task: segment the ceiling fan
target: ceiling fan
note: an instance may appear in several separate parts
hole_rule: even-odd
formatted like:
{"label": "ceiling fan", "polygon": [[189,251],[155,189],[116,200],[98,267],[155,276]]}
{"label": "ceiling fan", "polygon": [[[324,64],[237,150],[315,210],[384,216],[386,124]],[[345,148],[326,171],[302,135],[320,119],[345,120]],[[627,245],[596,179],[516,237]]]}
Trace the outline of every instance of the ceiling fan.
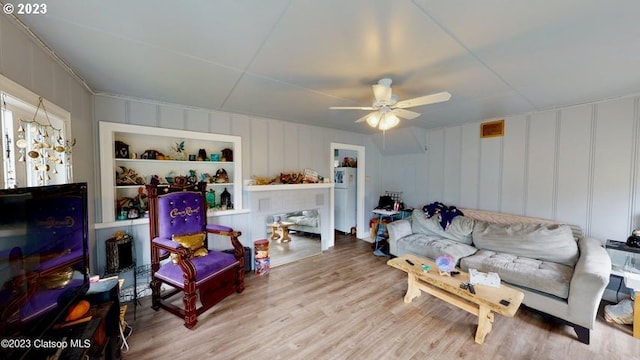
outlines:
{"label": "ceiling fan", "polygon": [[419,117],[420,113],[404,109],[407,108],[431,104],[447,101],[451,98],[450,92],[442,92],[401,101],[398,101],[397,96],[392,94],[391,86],[392,80],[389,78],[381,78],[376,85],[372,85],[375,99],[370,107],[330,107],[330,109],[339,110],[364,110],[372,112],[362,117],[355,121],[356,123],[365,121],[372,127],[385,131],[399,124],[399,117],[410,120]]}

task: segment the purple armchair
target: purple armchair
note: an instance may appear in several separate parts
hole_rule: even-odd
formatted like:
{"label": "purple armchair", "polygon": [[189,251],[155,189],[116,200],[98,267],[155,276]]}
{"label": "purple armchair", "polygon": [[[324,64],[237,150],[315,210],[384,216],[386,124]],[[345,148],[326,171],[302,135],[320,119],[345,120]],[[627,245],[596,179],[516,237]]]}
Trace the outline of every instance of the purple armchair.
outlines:
{"label": "purple armchair", "polygon": [[[147,185],[151,249],[151,272],[152,308],[156,310],[162,308],[184,319],[184,326],[190,329],[196,325],[198,316],[234,292],[241,293],[244,289],[244,249],[238,238],[241,233],[228,227],[217,225],[207,225],[207,205],[205,200],[206,184],[200,183],[192,186],[169,186]],[[232,255],[221,251],[207,250],[207,234],[216,234],[228,237],[235,251]],[[181,245],[178,239],[203,234],[199,246]],[[183,307],[176,306],[168,299],[180,293],[183,293]],[[161,294],[161,284],[166,284],[174,289]],[[197,307],[198,296],[202,306]]]}

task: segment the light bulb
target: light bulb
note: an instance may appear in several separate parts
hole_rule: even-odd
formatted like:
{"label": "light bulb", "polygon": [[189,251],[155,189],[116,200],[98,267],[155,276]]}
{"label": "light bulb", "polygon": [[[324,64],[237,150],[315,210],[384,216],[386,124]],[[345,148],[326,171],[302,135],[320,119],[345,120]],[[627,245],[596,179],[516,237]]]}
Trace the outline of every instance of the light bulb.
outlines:
{"label": "light bulb", "polygon": [[366,121],[369,125],[370,126],[375,128],[376,127],[377,127],[380,120],[378,112],[374,112],[376,113],[373,113],[367,117]]}
{"label": "light bulb", "polygon": [[398,125],[399,123],[399,118],[394,114],[390,112],[386,114],[385,114],[384,118],[380,121],[379,129],[385,131]]}

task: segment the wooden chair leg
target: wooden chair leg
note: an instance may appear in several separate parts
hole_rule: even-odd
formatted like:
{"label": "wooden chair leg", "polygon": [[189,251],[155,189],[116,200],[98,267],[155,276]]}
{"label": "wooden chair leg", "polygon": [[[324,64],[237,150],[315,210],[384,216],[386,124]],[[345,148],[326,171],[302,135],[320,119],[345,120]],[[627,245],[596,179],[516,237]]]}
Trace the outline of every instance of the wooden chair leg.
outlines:
{"label": "wooden chair leg", "polygon": [[161,296],[160,290],[161,284],[162,283],[158,280],[154,279],[150,282],[150,286],[152,293],[152,309],[156,310],[156,311],[160,308]]}
{"label": "wooden chair leg", "polygon": [[184,297],[183,295],[184,313],[185,321],[184,325],[189,329],[193,328],[197,321],[197,291],[194,280],[186,281],[183,289]]}

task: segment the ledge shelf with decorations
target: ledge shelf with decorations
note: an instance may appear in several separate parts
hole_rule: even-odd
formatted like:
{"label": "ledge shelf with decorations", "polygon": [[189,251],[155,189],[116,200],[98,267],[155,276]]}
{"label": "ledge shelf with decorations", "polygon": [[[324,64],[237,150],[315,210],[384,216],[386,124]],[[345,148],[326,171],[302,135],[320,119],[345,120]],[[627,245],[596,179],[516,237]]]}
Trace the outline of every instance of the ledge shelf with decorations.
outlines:
{"label": "ledge shelf with decorations", "polygon": [[100,147],[102,208],[102,222],[95,227],[105,227],[116,226],[121,221],[127,221],[133,224],[149,222],[146,216],[146,194],[143,185],[151,183],[196,182],[203,181],[207,182],[208,202],[215,205],[208,210],[208,216],[225,215],[245,212],[242,208],[241,138],[237,136],[187,131],[108,122],[100,122]]}

